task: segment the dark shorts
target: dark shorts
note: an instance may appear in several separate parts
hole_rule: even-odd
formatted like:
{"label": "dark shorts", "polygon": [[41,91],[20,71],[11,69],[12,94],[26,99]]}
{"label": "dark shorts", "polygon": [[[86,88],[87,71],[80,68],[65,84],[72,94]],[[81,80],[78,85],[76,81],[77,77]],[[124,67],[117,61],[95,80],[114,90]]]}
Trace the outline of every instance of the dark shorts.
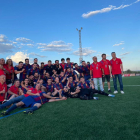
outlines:
{"label": "dark shorts", "polygon": [[[25,98],[21,101],[26,105],[23,106],[28,107],[33,107],[35,103],[36,105],[37,101],[36,103],[34,99],[32,96],[29,96]],[[38,101],[38,103],[39,103],[39,102]],[[40,103],[41,103],[41,102],[40,101]]]}
{"label": "dark shorts", "polygon": [[106,82],[105,81],[106,78],[107,82],[110,82],[110,75],[106,75],[103,77],[102,75],[102,82]]}

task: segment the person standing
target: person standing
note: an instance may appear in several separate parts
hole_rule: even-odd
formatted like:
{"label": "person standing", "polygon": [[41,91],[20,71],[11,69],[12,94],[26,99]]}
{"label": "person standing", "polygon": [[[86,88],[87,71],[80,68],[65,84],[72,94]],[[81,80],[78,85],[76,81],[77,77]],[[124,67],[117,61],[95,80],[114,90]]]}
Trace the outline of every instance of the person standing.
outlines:
{"label": "person standing", "polygon": [[114,52],[112,52],[111,55],[112,55],[112,59],[110,61],[112,75],[114,87],[115,92],[114,90],[114,94],[118,93],[117,84],[117,77],[120,85],[120,87],[121,93],[124,94],[123,87],[122,77],[123,73],[123,65],[121,59],[116,57],[116,53]]}
{"label": "person standing", "polygon": [[92,77],[94,82],[95,88],[97,91],[98,89],[98,80],[99,82],[100,90],[103,91],[104,89],[103,90],[102,79],[102,74],[104,77],[104,68],[103,70],[102,66],[100,62],[97,62],[97,57],[95,56],[94,55],[93,60],[94,61],[90,66],[90,75],[92,80]]}
{"label": "person standing", "polygon": [[106,54],[102,54],[102,60],[100,62],[102,66],[102,67],[104,70],[104,72],[105,76],[102,75],[103,88],[104,90],[104,86],[105,78],[107,80],[108,88],[108,92],[111,92],[110,87],[110,73],[111,75],[110,68],[110,61],[106,59]]}

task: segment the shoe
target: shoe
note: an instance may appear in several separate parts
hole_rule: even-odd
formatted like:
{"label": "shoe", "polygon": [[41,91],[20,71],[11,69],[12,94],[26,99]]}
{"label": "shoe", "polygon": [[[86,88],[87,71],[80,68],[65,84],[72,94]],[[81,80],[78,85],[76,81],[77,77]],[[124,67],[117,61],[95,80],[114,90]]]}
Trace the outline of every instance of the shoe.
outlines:
{"label": "shoe", "polygon": [[4,116],[10,114],[6,111],[2,111],[4,112],[1,112],[1,116]]}
{"label": "shoe", "polygon": [[110,91],[109,89],[108,92],[112,93],[111,89]]}
{"label": "shoe", "polygon": [[93,97],[94,100],[99,100],[99,97]]}
{"label": "shoe", "polygon": [[119,91],[114,91],[114,94],[117,94],[118,92]]}
{"label": "shoe", "polygon": [[32,115],[33,113],[33,111],[31,110],[26,110],[28,111],[23,111],[24,114]]}
{"label": "shoe", "polygon": [[124,94],[124,91],[121,91],[121,94]]}
{"label": "shoe", "polygon": [[110,94],[107,96],[111,97],[115,97],[115,95]]}

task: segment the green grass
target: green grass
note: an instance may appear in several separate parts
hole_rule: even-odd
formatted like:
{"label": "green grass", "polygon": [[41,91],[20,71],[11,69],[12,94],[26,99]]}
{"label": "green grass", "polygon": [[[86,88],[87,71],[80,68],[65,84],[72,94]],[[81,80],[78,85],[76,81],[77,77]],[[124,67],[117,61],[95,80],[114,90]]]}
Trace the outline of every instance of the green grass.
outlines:
{"label": "green grass", "polygon": [[[44,105],[32,115],[25,115],[22,113],[17,114],[0,120],[0,139],[3,140],[140,140],[140,86],[135,87],[129,86],[124,86],[125,95],[118,93],[115,98],[98,95],[101,99],[97,101],[95,100],[85,101],[78,99],[69,99],[65,101],[55,102],[51,103],[47,103]],[[123,79],[124,85],[140,85],[140,77],[127,77]],[[112,89],[113,92],[113,86]]]}

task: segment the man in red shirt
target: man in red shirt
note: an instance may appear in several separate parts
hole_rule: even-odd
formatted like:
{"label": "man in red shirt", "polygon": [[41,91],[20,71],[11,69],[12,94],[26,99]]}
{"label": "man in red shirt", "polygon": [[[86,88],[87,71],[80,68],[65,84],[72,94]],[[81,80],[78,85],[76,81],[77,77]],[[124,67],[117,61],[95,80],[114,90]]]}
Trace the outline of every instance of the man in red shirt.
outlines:
{"label": "man in red shirt", "polygon": [[110,87],[110,72],[111,74],[110,69],[110,61],[106,59],[106,54],[102,54],[102,60],[100,62],[102,66],[102,67],[104,70],[104,75],[106,76],[102,76],[103,88],[104,90],[104,86],[105,78],[107,80],[108,88],[108,92],[111,92]]}
{"label": "man in red shirt", "polygon": [[6,75],[6,73],[5,72],[2,64],[0,64],[0,77],[2,75]]}
{"label": "man in red shirt", "polygon": [[5,84],[6,79],[5,75],[1,75],[0,78],[0,104],[6,99],[7,93],[7,87],[6,82]]}
{"label": "man in red shirt", "polygon": [[8,93],[9,94],[12,96],[9,98],[9,100],[13,98],[18,97],[18,96],[23,94],[22,90],[21,92],[20,81],[19,80],[15,80],[14,85],[9,88]]}
{"label": "man in red shirt", "polygon": [[94,61],[90,66],[90,73],[91,79],[92,77],[94,82],[95,88],[97,91],[98,89],[98,82],[99,80],[100,89],[101,91],[105,90],[103,89],[102,80],[102,74],[104,77],[104,68],[103,70],[102,66],[100,62],[97,62],[97,57],[95,56],[94,55],[93,60]]}
{"label": "man in red shirt", "polygon": [[121,93],[124,94],[123,87],[122,77],[123,73],[123,67],[121,59],[116,57],[116,53],[114,52],[112,52],[111,55],[112,55],[112,59],[110,61],[112,75],[113,79],[114,89],[115,89],[114,94],[118,93],[117,84],[117,76],[119,81]]}

